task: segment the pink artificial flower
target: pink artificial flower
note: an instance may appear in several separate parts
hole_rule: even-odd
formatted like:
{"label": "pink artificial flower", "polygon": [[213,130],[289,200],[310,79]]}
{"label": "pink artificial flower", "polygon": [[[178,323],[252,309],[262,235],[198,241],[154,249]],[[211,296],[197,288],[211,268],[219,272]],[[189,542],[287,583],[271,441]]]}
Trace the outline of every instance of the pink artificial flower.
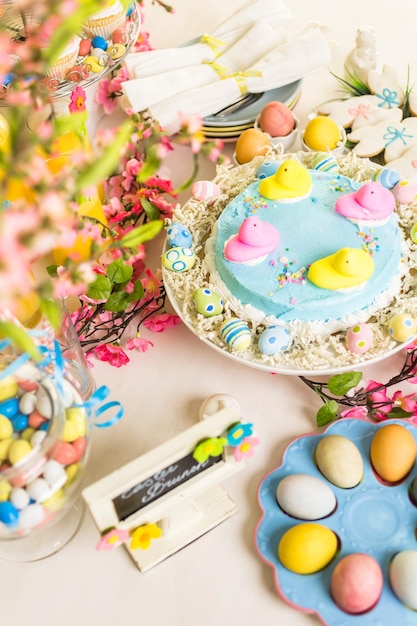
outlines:
{"label": "pink artificial flower", "polygon": [[70,112],[82,112],[86,110],[86,93],[82,87],[78,85],[72,92],[70,96],[70,101],[69,108]]}
{"label": "pink artificial flower", "polygon": [[353,407],[341,412],[341,417],[349,418],[366,419],[368,415],[368,410],[366,407],[360,406],[355,406],[357,407]]}
{"label": "pink artificial flower", "polygon": [[158,276],[153,273],[148,267],[145,272],[146,273],[146,277],[142,279],[142,284],[144,288],[146,295],[157,299],[160,295],[162,283]]}
{"label": "pink artificial flower", "polygon": [[113,366],[118,368],[128,363],[129,362],[129,358],[121,347],[115,344],[103,344],[98,346],[94,347],[94,353],[99,360],[103,361],[108,362]]}
{"label": "pink artificial flower", "polygon": [[135,348],[141,352],[146,352],[150,347],[154,347],[154,344],[150,341],[141,337],[139,331],[135,337],[131,339],[127,342],[126,347],[129,350],[135,349]]}
{"label": "pink artificial flower", "polygon": [[394,393],[393,398],[394,405],[399,406],[405,411],[409,413],[413,413],[413,414],[417,413],[417,403],[415,399],[416,395],[415,394],[403,395],[402,391],[399,390]]}
{"label": "pink artificial flower", "polygon": [[97,550],[104,550],[108,551],[113,549],[117,547],[129,539],[130,534],[127,530],[114,528],[101,537],[96,547]]}
{"label": "pink artificial flower", "polygon": [[233,448],[234,457],[236,461],[241,461],[245,458],[252,457],[255,452],[255,446],[260,443],[259,437],[250,436],[252,437],[247,437],[240,442],[237,446]]}
{"label": "pink artificial flower", "polygon": [[391,400],[388,396],[384,388],[379,389],[377,388],[382,387],[381,383],[375,382],[377,381],[369,381],[365,390],[368,392],[374,389],[378,389],[378,390],[369,394],[369,399],[372,403],[372,409],[375,418],[381,420],[386,419],[387,414],[391,412],[393,405]]}
{"label": "pink artificial flower", "polygon": [[165,313],[146,320],[145,320],[144,324],[150,331],[155,332],[161,332],[168,328],[172,328],[181,323],[179,316],[171,314]]}

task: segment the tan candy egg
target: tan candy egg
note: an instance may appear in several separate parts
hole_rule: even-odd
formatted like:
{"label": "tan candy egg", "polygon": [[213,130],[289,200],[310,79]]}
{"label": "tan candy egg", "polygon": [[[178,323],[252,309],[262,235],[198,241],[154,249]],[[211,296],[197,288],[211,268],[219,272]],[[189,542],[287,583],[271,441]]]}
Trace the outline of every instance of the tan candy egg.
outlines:
{"label": "tan candy egg", "polygon": [[237,162],[240,164],[248,163],[257,156],[265,154],[271,145],[269,140],[265,133],[258,129],[251,128],[242,132],[238,139],[236,144],[235,155]]}

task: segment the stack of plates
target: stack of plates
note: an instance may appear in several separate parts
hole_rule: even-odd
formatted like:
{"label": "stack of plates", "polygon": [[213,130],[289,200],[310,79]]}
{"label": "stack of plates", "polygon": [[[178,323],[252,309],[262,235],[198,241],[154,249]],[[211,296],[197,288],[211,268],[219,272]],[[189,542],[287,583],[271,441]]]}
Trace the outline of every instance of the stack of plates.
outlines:
{"label": "stack of plates", "polygon": [[294,107],[300,95],[301,89],[301,79],[282,87],[259,94],[248,94],[245,98],[215,114],[208,116],[203,119],[203,132],[208,139],[221,139],[224,141],[233,141],[237,139],[243,131],[254,126],[255,119],[267,103],[273,101],[279,101],[285,104],[290,108]]}

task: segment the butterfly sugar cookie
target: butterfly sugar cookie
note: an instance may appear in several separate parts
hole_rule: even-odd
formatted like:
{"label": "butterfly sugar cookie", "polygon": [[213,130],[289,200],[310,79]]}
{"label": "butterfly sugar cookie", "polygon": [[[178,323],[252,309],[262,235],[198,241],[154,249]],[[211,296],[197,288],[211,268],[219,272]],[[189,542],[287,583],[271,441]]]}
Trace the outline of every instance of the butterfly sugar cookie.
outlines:
{"label": "butterfly sugar cookie", "polygon": [[336,122],[337,125],[354,130],[366,126],[372,126],[385,119],[392,119],[400,122],[402,118],[402,110],[396,107],[388,109],[380,106],[380,101],[377,96],[370,95],[356,96],[342,100],[329,102],[320,105],[319,112],[322,115],[327,115]]}
{"label": "butterfly sugar cookie", "polygon": [[417,118],[412,117],[400,121],[389,119],[384,119],[375,125],[362,127],[355,130],[347,135],[347,140],[357,145],[351,149],[357,156],[364,157],[374,157],[384,152],[384,163],[390,163],[394,160],[399,158],[410,148],[417,145]]}

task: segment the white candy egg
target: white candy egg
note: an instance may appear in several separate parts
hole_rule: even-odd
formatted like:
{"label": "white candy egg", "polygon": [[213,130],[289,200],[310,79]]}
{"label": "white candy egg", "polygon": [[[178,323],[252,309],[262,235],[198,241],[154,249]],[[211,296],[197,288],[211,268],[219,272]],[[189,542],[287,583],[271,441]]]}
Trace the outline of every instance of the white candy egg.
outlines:
{"label": "white candy egg", "polygon": [[45,517],[45,513],[44,509],[42,505],[38,503],[34,503],[27,506],[27,507],[20,511],[19,519],[19,523],[21,528],[30,529],[41,524]]}
{"label": "white candy egg", "polygon": [[34,392],[28,392],[23,394],[19,401],[19,411],[25,415],[28,415],[35,409],[37,398]]}
{"label": "white candy egg", "polygon": [[276,493],[277,502],[282,509],[288,514],[296,518],[304,520],[317,520],[327,516],[333,512],[336,506],[336,498],[332,490],[329,485],[319,478],[311,475],[301,473],[289,475],[282,479],[278,485]]}
{"label": "white candy egg", "polygon": [[416,591],[417,569],[417,550],[404,550],[395,555],[390,565],[389,572],[389,577],[392,588],[395,594],[401,601],[405,605],[411,609],[417,610],[417,596]]}

